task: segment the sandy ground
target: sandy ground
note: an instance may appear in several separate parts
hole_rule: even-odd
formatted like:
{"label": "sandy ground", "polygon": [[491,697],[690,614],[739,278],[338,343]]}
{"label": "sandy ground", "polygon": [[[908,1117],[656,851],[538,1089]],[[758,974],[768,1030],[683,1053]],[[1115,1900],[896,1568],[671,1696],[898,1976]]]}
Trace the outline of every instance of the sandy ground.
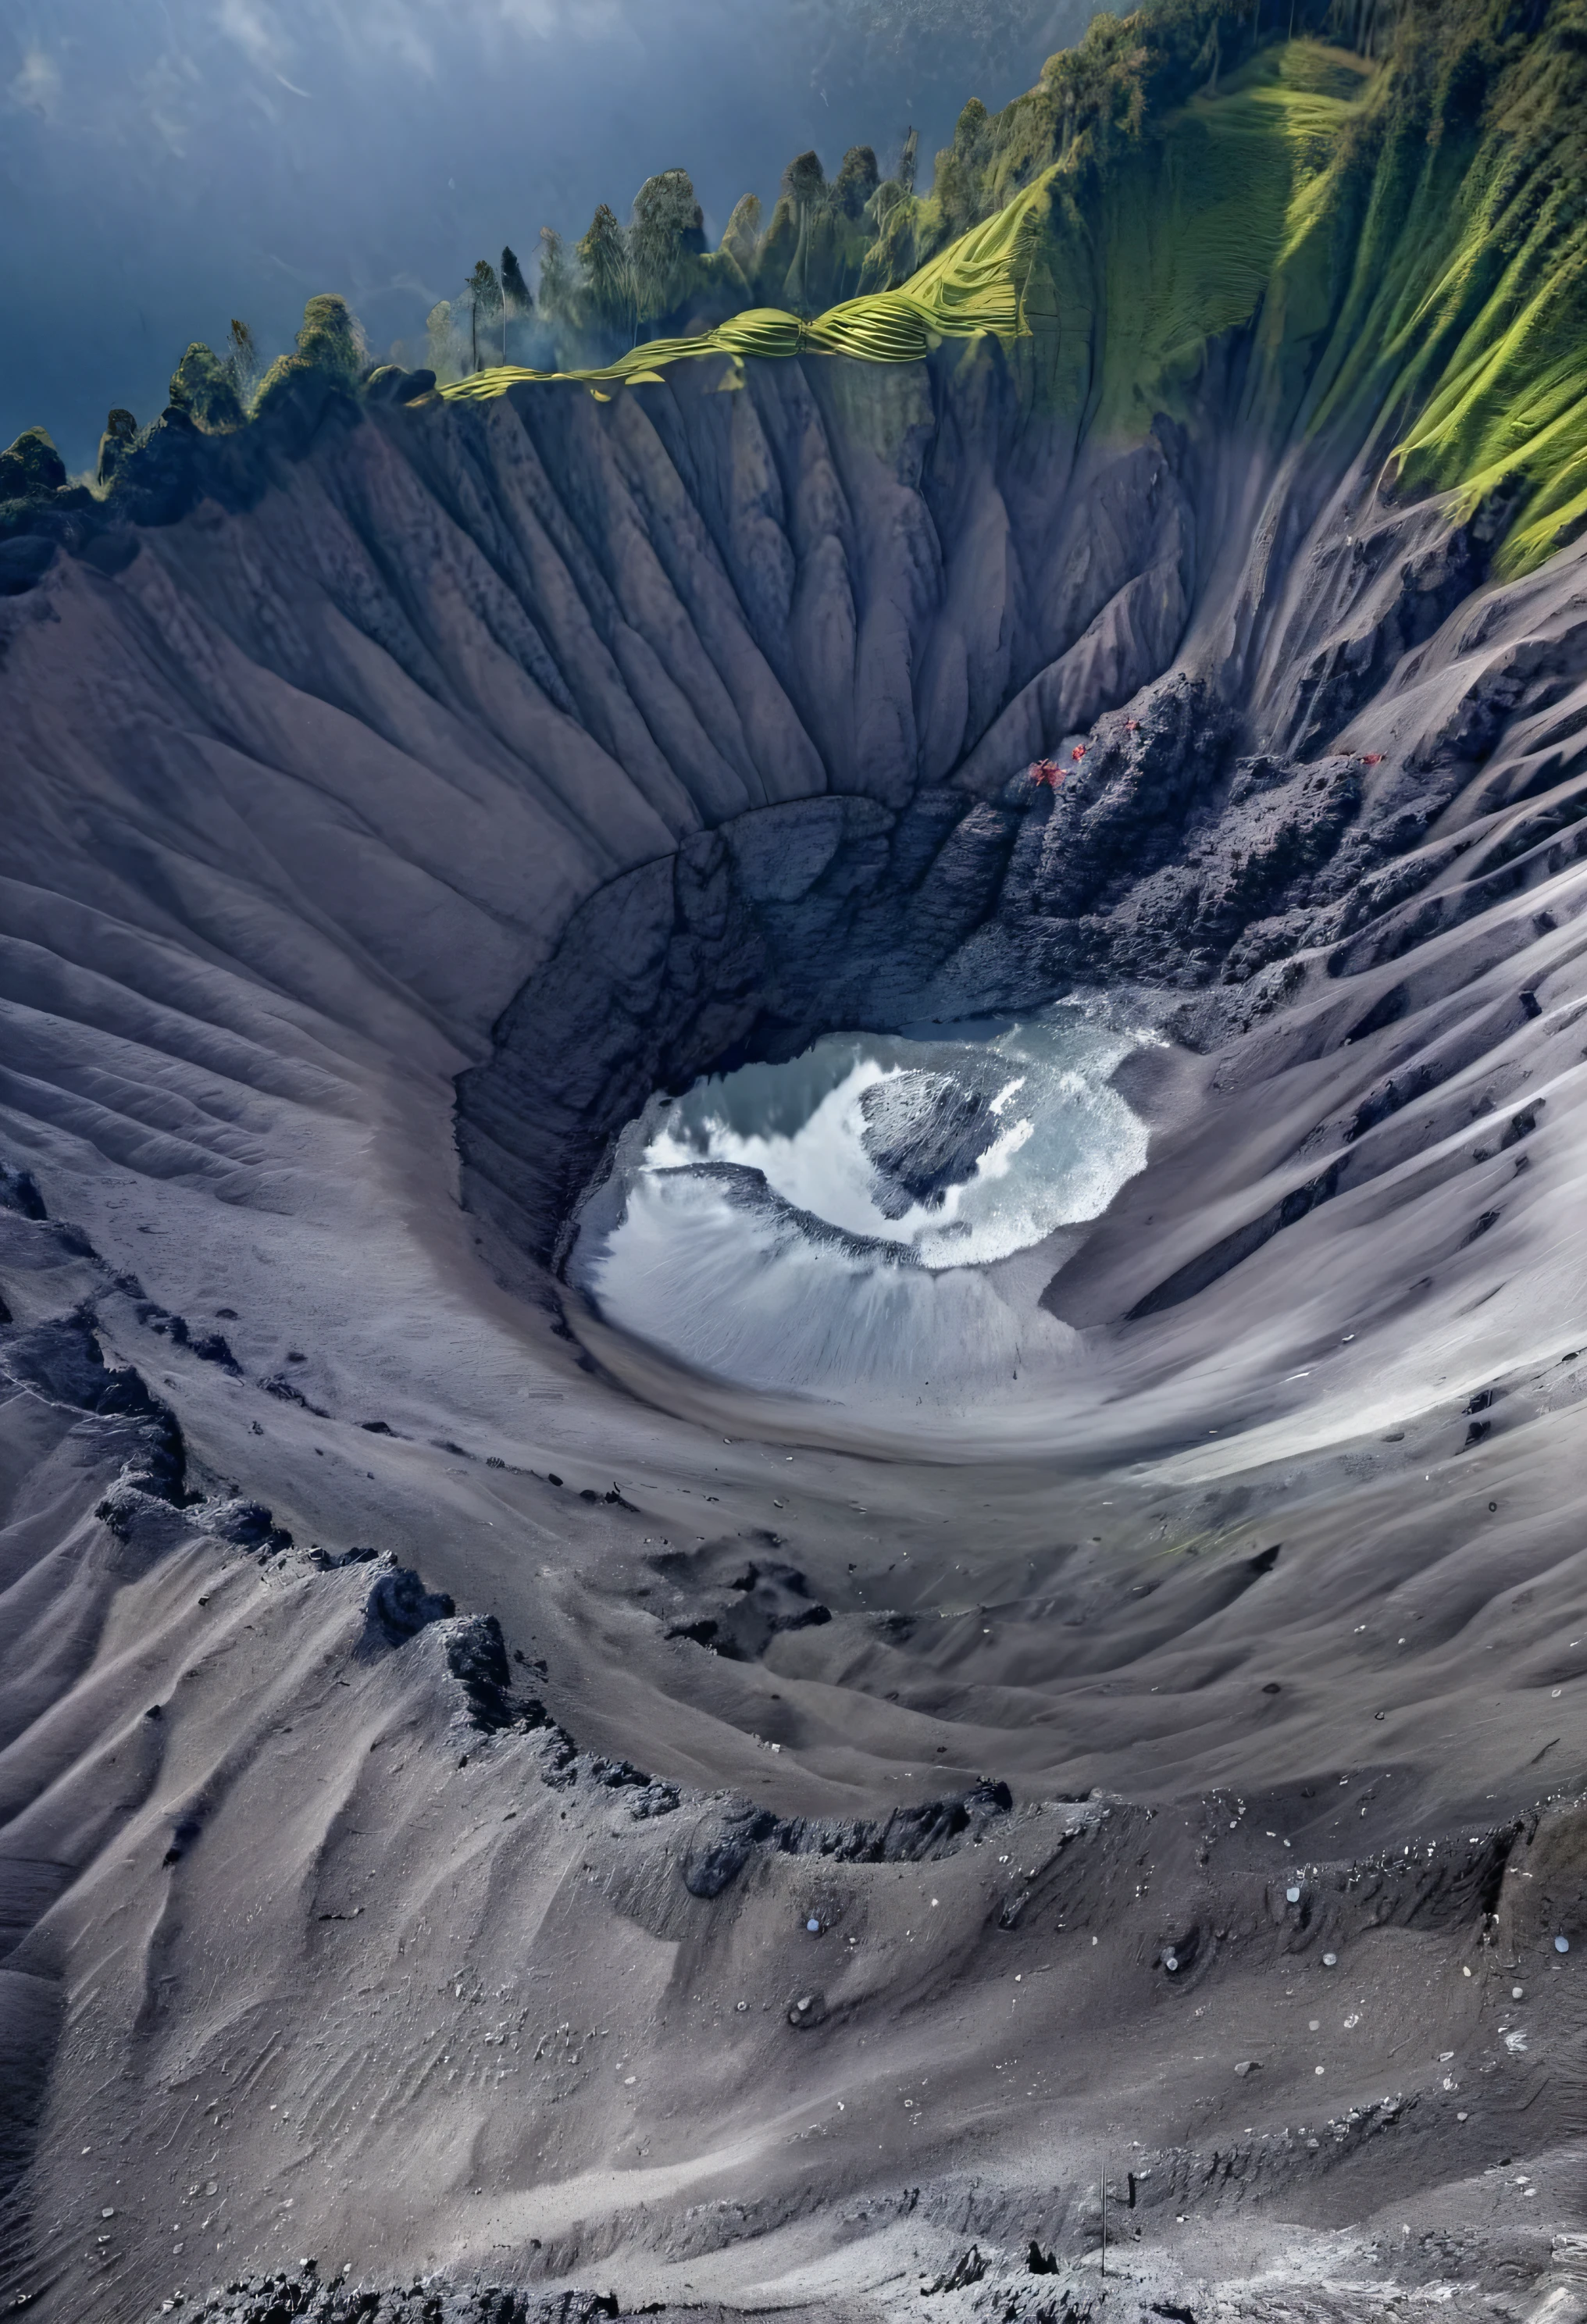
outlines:
{"label": "sandy ground", "polygon": [[[1587,2016],[1581,2000],[1587,1613],[1578,1496],[1581,1368],[1545,1322],[1560,1286],[1556,1249],[1513,1303],[1514,1360],[1481,1375],[1496,1424],[1467,1449],[1476,1379],[1461,1314],[1496,1272],[1490,1253],[1453,1259],[1434,1320],[1378,1273],[1378,1335],[1329,1236],[1276,1264],[1267,1314],[1246,1288],[1197,1407],[1146,1380],[1136,1409],[1056,1416],[1056,1446],[937,1460],[796,1421],[641,1406],[492,1283],[458,1213],[371,1198],[358,1234],[303,1235],[299,1222],[44,1173],[51,1199],[88,1229],[4,1216],[8,1339],[90,1302],[107,1360],[133,1362],[180,1420],[194,1508],[138,1505],[122,1542],[94,1514],[126,1461],[125,1424],[16,1388],[0,1423],[8,1452],[6,1854],[46,1884],[10,1970],[40,2057],[59,2024],[11,2266],[43,2315],[143,2315],[155,2297],[311,2255],[379,2281],[432,2272],[854,2315],[902,2312],[969,2250],[1027,2301],[1030,2240],[1089,2286],[1111,2188],[1118,2281],[1212,2313],[1346,2313],[1396,2287],[1527,2293],[1579,2212]],[[318,1570],[356,1546],[414,1569],[462,1609],[398,1642],[367,1612],[377,1560]],[[478,1613],[497,1618],[511,1661],[510,1723],[481,1731],[446,1646]],[[890,1811],[1005,1783],[1008,1810],[890,1862]],[[230,1487],[267,1503],[295,1546],[245,1549],[207,1529]],[[226,1334],[236,1376],[137,1319],[153,1300]],[[719,1895],[692,1895],[685,1876],[725,1832],[767,1830]],[[1253,1337],[1289,1370],[1230,1443],[1231,1380],[1256,1397]],[[749,1651],[727,1661],[687,1632],[738,1615]],[[1400,1272],[1421,1264],[1416,1204],[1389,1215]],[[1567,1174],[1551,1191],[1541,1137],[1535,1204],[1582,1215]],[[141,1303],[85,1245],[139,1263]]]}
{"label": "sandy ground", "polygon": [[[1338,2318],[1435,2309],[1579,2324],[1587,2093],[1587,1556],[1581,1523],[1587,1310],[1585,872],[1564,807],[1583,718],[1569,572],[1455,619],[1359,735],[1414,752],[1536,631],[1559,647],[1548,701],[1512,700],[1468,796],[1429,834],[1416,925],[1303,961],[1279,1007],[1224,994],[1131,1095],[1153,1127],[1148,1163],[1041,1291],[1073,1352],[997,1402],[928,1415],[753,1397],[680,1375],[568,1308],[458,1198],[453,1093],[579,892],[667,844],[674,791],[578,792],[569,714],[540,708],[543,780],[511,773],[501,606],[451,538],[424,563],[402,480],[359,436],[346,472],[431,583],[426,650],[395,678],[350,619],[352,550],[325,531],[308,468],[246,520],[202,510],[107,582],[72,568],[8,636],[22,790],[5,878],[3,1158],[35,1178],[46,1215],[12,1176],[0,1213],[0,1803],[5,2296],[44,2319],[134,2319],[311,2256],[324,2280],[588,2288],[658,2313],[798,2310],[832,2319]],[[271,571],[284,613],[269,669],[238,643]],[[1333,1171],[1325,1196],[1230,1248]]]}

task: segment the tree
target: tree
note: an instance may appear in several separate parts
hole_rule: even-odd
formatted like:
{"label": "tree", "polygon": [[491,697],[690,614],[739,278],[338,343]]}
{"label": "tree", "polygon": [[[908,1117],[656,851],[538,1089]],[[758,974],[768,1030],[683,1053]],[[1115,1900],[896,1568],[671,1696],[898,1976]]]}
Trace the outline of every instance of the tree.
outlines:
{"label": "tree", "polygon": [[540,255],[539,287],[540,313],[545,321],[567,325],[576,322],[577,283],[575,270],[568,261],[562,237],[550,226],[540,229]]}
{"label": "tree", "polygon": [[255,417],[272,408],[298,384],[314,374],[345,391],[355,390],[367,356],[361,327],[341,296],[319,293],[306,303],[302,323],[296,336],[296,352],[273,363],[261,384],[254,406]]}
{"label": "tree", "polygon": [[510,246],[504,246],[502,254],[501,285],[506,316],[514,318],[528,316],[533,309],[533,298],[516,255]]}
{"label": "tree", "polygon": [[704,247],[703,214],[687,171],[671,168],[648,179],[636,196],[627,240],[637,320],[652,320],[667,314],[681,297],[680,265],[686,254],[697,254]]}
{"label": "tree", "polygon": [[229,327],[226,365],[237,395],[245,408],[256,388],[263,368],[253,334],[245,321],[233,318]]}
{"label": "tree", "polygon": [[456,338],[452,308],[449,301],[441,300],[429,311],[426,319],[429,366],[439,380],[449,381],[457,375]]}
{"label": "tree", "polygon": [[136,443],[137,424],[134,415],[124,408],[116,407],[110,410],[100,442],[97,469],[97,480],[102,486],[111,483],[127,454]]}
{"label": "tree", "polygon": [[[503,248],[501,264],[501,284],[503,304],[502,336],[503,363],[508,359],[511,325],[532,318],[534,304],[533,297],[516,254],[510,245]],[[520,352],[518,361],[524,359]]]}
{"label": "tree", "polygon": [[586,300],[594,319],[605,327],[632,335],[633,307],[632,274],[625,236],[609,206],[601,204],[576,250],[587,283]]}
{"label": "tree", "polygon": [[748,283],[752,284],[758,259],[762,210],[759,197],[751,192],[741,198],[730,216],[719,246],[735,261]]}
{"label": "tree", "polygon": [[0,456],[0,500],[42,498],[66,486],[68,479],[65,465],[47,431],[40,426],[25,429]]}
{"label": "tree", "polygon": [[503,313],[503,292],[495,272],[487,261],[481,259],[473,269],[466,290],[466,297],[470,309],[472,368],[477,372],[480,367],[479,346],[482,322],[487,327]]}
{"label": "tree", "polygon": [[[789,284],[802,314],[809,312],[810,245],[817,220],[826,208],[829,192],[819,157],[812,149],[796,157],[784,172],[782,191],[793,207],[798,225],[798,240],[794,262],[789,271]],[[797,274],[797,290],[792,287]]]}
{"label": "tree", "polygon": [[298,355],[306,364],[328,373],[348,384],[355,383],[366,357],[361,327],[340,295],[318,294],[308,300],[296,340]]}
{"label": "tree", "polygon": [[898,160],[890,177],[881,182],[869,200],[868,214],[876,230],[876,238],[863,264],[861,288],[866,290],[885,289],[904,279],[912,269],[913,234],[912,229],[918,168],[918,137],[912,126],[904,133]]}
{"label": "tree", "polygon": [[797,204],[807,207],[817,201],[825,192],[826,181],[820,158],[813,149],[795,157],[784,172],[783,189]]}
{"label": "tree", "polygon": [[198,427],[209,432],[226,431],[244,425],[245,415],[229,368],[203,343],[190,343],[170,382],[170,403],[188,412]]}
{"label": "tree", "polygon": [[849,220],[858,222],[878,189],[879,174],[875,153],[870,146],[855,146],[846,152],[832,189],[835,204]]}

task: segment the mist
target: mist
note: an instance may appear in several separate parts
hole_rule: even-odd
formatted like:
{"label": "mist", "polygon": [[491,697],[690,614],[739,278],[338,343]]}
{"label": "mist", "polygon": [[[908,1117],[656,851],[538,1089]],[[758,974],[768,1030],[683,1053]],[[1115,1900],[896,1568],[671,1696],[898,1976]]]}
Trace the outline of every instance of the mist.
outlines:
{"label": "mist", "polygon": [[972,94],[994,108],[1031,83],[1047,54],[1079,37],[1090,0],[798,0],[770,9],[717,0],[59,0],[28,8],[9,3],[0,44],[0,209],[8,256],[7,328],[0,353],[0,444],[35,423],[48,428],[73,471],[88,467],[111,404],[148,421],[164,405],[170,374],[189,340],[223,345],[232,316],[247,321],[265,358],[289,346],[307,296],[330,290],[348,298],[377,354],[403,339],[422,346],[424,314],[507,242],[531,261],[542,225],[577,236],[602,199],[623,215],[644,177],[672,165],[690,171],[715,242],[737,197],[752,190],[769,202],[791,156],[814,145],[830,171],[852,143],[874,144],[884,165],[909,124],[920,132],[922,180]]}

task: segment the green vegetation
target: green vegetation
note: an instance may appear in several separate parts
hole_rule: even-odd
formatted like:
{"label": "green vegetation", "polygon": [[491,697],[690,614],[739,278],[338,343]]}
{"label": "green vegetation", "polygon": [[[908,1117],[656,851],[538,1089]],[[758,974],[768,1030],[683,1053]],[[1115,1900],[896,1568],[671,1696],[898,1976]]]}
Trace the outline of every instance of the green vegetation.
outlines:
{"label": "green vegetation", "polygon": [[1554,0],[1536,32],[1524,30],[1502,10],[1467,8],[1441,19],[1442,40],[1418,42],[1402,23],[1390,65],[1397,101],[1375,107],[1373,166],[1341,338],[1339,367],[1324,411],[1384,411],[1394,422],[1385,456],[1401,491],[1450,493],[1462,516],[1489,504],[1504,526],[1495,566],[1506,576],[1533,569],[1587,525],[1587,8],[1582,0]]}
{"label": "green vegetation", "polygon": [[[715,385],[740,384],[745,358],[840,354],[881,364],[917,361],[945,341],[991,336],[1009,349],[1029,403],[1107,443],[1139,442],[1160,415],[1204,425],[1211,385],[1254,448],[1308,444],[1333,470],[1364,455],[1389,492],[1445,494],[1453,519],[1483,512],[1501,575],[1528,571],[1587,525],[1587,0],[1158,0],[1130,15],[1098,15],[1077,47],[1048,60],[1036,87],[995,115],[972,99],[921,191],[912,135],[886,176],[870,148],[852,148],[830,180],[814,152],[790,162],[770,217],[746,195],[712,252],[687,173],[665,170],[641,187],[627,226],[604,204],[573,248],[542,228],[537,297],[510,247],[429,315],[428,373],[400,348],[374,369],[343,300],[311,300],[295,348],[261,378],[251,336],[235,322],[225,359],[193,345],[172,379],[171,400],[201,430],[232,429],[307,376],[396,402],[429,392],[469,401],[545,378],[582,379],[603,401],[703,356],[726,365]],[[24,438],[0,462],[14,497],[39,496],[40,446]],[[101,447],[101,485],[123,466],[136,429],[118,412]]]}
{"label": "green vegetation", "polygon": [[451,398],[491,398],[521,381],[559,376],[629,385],[655,383],[667,364],[704,355],[724,355],[739,365],[745,356],[780,357],[804,353],[844,354],[880,362],[918,361],[944,339],[991,333],[1010,342],[1027,329],[1023,300],[1038,246],[1047,207],[1045,182],[1030,189],[915,276],[902,290],[849,300],[808,322],[784,309],[750,309],[705,332],[642,344],[613,364],[561,375],[500,366],[470,374],[441,391]]}
{"label": "green vegetation", "polygon": [[361,332],[344,299],[332,294],[319,294],[306,302],[303,323],[297,335],[295,354],[280,357],[270,366],[258,390],[253,407],[254,416],[262,415],[285,396],[299,379],[317,374],[354,389],[367,359]]}
{"label": "green vegetation", "polygon": [[264,370],[252,332],[245,322],[234,318],[229,326],[227,365],[239,395],[245,406],[251,404]]}
{"label": "green vegetation", "polygon": [[187,411],[198,426],[215,433],[243,425],[245,416],[234,370],[200,342],[189,345],[171,378],[169,391],[170,403]]}
{"label": "green vegetation", "polygon": [[[1250,334],[1242,424],[1270,441],[1286,433],[1380,461],[1385,488],[1448,493],[1453,516],[1490,510],[1501,575],[1530,570],[1587,524],[1587,0],[1536,0],[1527,17],[1507,0],[1301,0],[1282,28],[1207,0],[1167,0],[1127,17],[1098,16],[1080,46],[1050,60],[1036,88],[995,116],[972,101],[923,196],[913,191],[913,154],[885,181],[859,150],[828,186],[813,154],[794,162],[764,233],[755,203],[740,204],[718,250],[695,261],[695,291],[742,283],[741,310],[563,373],[491,369],[446,384],[448,396],[491,396],[527,377],[580,376],[597,392],[656,381],[669,364],[695,356],[837,352],[877,361],[915,360],[943,338],[984,333],[1031,342],[1030,393],[1108,438],[1139,439],[1158,413],[1192,417],[1212,351],[1236,331]],[[576,268],[559,279],[559,311],[577,321],[584,291]],[[595,251],[580,244],[592,285]]]}
{"label": "green vegetation", "polygon": [[[869,152],[851,154],[831,189],[811,154],[792,164],[771,226],[757,239],[755,213],[740,205],[722,245],[748,286],[780,272],[784,286],[850,276],[879,285],[807,317],[797,307],[752,307],[706,328],[639,345],[614,361],[558,374],[494,367],[447,382],[445,394],[468,398],[499,394],[520,379],[574,375],[598,386],[648,383],[679,359],[833,352],[887,362],[916,361],[946,338],[992,334],[1008,345],[1027,337],[1041,346],[1035,391],[1052,408],[1084,410],[1093,428],[1127,436],[1185,404],[1213,339],[1251,320],[1286,263],[1292,274],[1316,226],[1346,124],[1374,75],[1370,62],[1309,42],[1282,42],[1250,52],[1214,87],[1225,42],[1251,50],[1249,18],[1230,28],[1213,8],[1200,13],[1211,31],[1194,47],[1184,31],[1191,9],[1169,7],[1156,18],[1097,19],[1081,49],[1052,60],[1038,89],[995,118],[970,105],[923,200],[899,177],[881,184]],[[837,219],[851,214],[872,231],[868,245],[839,253]],[[1187,96],[1156,120],[1148,103],[1152,88]],[[1143,29],[1161,22],[1172,34],[1160,56],[1149,49]],[[602,248],[617,247],[616,219],[606,212]],[[590,274],[597,254],[587,236],[579,254]]]}
{"label": "green vegetation", "polygon": [[113,481],[125,455],[136,442],[138,431],[134,415],[125,408],[116,407],[110,410],[98,448],[95,481],[103,487]]}
{"label": "green vegetation", "polygon": [[49,433],[42,428],[32,428],[23,432],[7,449],[0,452],[0,502],[29,499],[66,488],[68,479],[64,464]]}
{"label": "green vegetation", "polygon": [[516,254],[509,245],[503,249],[500,279],[506,316],[510,321],[530,316],[533,308],[533,298]]}

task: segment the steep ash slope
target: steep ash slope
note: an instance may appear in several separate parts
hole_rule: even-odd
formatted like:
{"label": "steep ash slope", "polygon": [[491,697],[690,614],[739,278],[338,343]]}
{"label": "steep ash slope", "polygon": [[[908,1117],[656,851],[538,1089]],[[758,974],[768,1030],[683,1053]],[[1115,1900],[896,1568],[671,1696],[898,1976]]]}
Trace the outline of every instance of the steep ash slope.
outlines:
{"label": "steep ash slope", "polygon": [[[1468,402],[1541,260],[1520,229],[1466,281],[1475,318],[1426,305],[1502,176],[1539,56],[1576,57],[1558,8],[1528,38],[1492,26],[1486,80],[1281,44],[1193,100],[1121,174],[1056,181],[1028,337],[892,366],[829,358],[684,365],[600,403],[577,381],[411,408],[358,398],[306,364],[246,431],[208,439],[172,417],[94,512],[37,502],[6,551],[2,1082],[0,1339],[8,1722],[3,1746],[9,2283],[43,2315],[140,2317],[167,2294],[298,2259],[664,2301],[883,2314],[1080,2315],[1095,2303],[1102,2176],[1129,2268],[1109,2312],[1350,2315],[1392,2285],[1449,2291],[1452,2315],[1524,2294],[1579,2218],[1586,1612],[1580,1526],[1587,549],[1568,540],[1569,400],[1560,474],[1487,457]],[[1027,1286],[1066,1351],[994,1398],[918,1423],[686,1377],[564,1297],[558,1238],[610,1138],[652,1094],[724,1058],[1118,982],[1157,987],[1176,1040],[1121,1069],[1152,1136],[1145,1170]],[[1430,233],[1449,161],[1481,201]],[[1398,188],[1413,249],[1385,272],[1382,219]],[[1185,180],[1186,141],[1211,141],[1235,174]]]}

